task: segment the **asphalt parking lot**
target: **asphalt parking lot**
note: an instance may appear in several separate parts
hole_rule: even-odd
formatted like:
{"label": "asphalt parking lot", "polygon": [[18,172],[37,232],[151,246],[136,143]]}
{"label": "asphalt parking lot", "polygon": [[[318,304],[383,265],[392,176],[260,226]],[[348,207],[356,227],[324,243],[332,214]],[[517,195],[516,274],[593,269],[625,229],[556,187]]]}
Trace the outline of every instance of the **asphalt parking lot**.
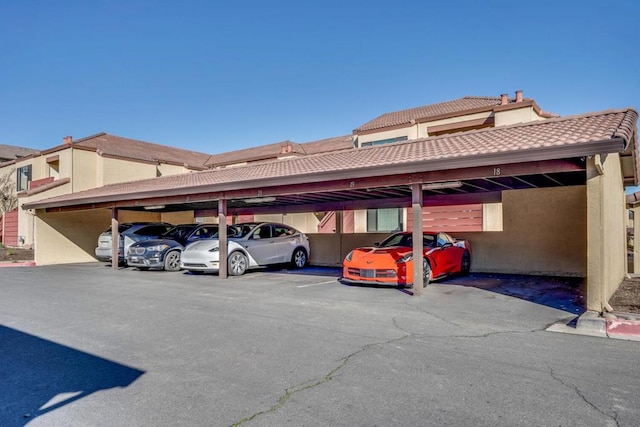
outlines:
{"label": "asphalt parking lot", "polygon": [[[640,417],[640,375],[636,370],[638,343],[548,332],[547,325],[579,315],[580,286],[548,283],[546,292],[537,288],[535,280],[477,275],[430,284],[422,297],[412,297],[407,290],[340,285],[331,270],[259,271],[221,281],[216,275],[194,275],[130,269],[113,270],[100,264],[0,269],[0,417],[3,426],[173,425],[206,426],[432,425],[634,425]],[[556,288],[557,298],[548,296]]]}

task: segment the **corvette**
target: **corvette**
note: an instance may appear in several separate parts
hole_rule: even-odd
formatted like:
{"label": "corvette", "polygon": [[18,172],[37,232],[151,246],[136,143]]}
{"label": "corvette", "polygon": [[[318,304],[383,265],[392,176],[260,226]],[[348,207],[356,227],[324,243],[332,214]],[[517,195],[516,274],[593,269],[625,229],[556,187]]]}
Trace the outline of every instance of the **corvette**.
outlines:
{"label": "corvette", "polygon": [[[363,247],[355,249],[346,256],[343,262],[343,274],[342,281],[348,283],[378,285],[413,286],[413,271],[412,232],[400,232],[391,235],[382,242],[372,247]],[[469,272],[471,264],[471,249],[468,241],[460,239],[455,239],[446,233],[440,232],[424,232],[423,236],[424,274],[424,285],[428,284],[431,280],[458,273],[465,274]]]}

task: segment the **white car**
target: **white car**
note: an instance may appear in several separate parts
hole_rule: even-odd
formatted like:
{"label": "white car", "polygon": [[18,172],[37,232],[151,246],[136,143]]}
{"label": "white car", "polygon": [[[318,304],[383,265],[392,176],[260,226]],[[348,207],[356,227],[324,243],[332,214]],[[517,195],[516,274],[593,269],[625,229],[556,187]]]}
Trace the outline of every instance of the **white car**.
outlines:
{"label": "white car", "polygon": [[[269,265],[289,263],[295,268],[302,268],[307,264],[310,252],[309,240],[306,235],[289,226],[276,223],[242,223],[230,227],[235,228],[235,233],[228,236],[228,274],[236,276],[244,274],[247,269],[255,268]],[[185,247],[181,256],[181,268],[194,273],[219,271],[219,239],[211,239],[194,242]]]}

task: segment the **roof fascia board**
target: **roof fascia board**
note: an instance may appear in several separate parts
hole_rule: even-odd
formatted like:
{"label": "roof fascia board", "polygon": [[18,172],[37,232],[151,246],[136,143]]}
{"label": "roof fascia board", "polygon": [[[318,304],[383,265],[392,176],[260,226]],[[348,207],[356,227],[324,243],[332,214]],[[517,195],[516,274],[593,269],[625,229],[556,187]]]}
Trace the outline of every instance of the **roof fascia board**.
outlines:
{"label": "roof fascia board", "polygon": [[[489,167],[482,166],[439,170],[431,170],[423,168],[413,168],[410,172],[400,173],[397,169],[385,174],[373,174],[371,169],[359,171],[358,177],[349,170],[339,176],[335,174],[309,175],[303,179],[299,176],[287,177],[286,181],[281,178],[261,179],[223,185],[208,184],[196,187],[177,188],[116,195],[107,195],[98,197],[61,201],[36,201],[22,205],[24,209],[34,209],[73,206],[83,206],[88,208],[111,207],[130,207],[159,204],[168,204],[191,203],[216,199],[222,197],[229,199],[305,193],[383,187],[457,179],[470,179],[491,177],[495,176],[494,167],[497,163],[493,162]],[[502,176],[557,172],[583,170],[583,168],[570,161],[551,159],[543,162],[529,161],[516,164],[499,163]]]}

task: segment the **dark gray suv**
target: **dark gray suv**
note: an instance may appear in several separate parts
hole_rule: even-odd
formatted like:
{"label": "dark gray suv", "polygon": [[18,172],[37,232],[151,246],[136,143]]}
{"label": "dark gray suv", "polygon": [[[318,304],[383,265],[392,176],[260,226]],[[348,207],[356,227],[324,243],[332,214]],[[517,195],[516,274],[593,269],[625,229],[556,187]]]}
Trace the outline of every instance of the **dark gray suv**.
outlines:
{"label": "dark gray suv", "polygon": [[[157,238],[175,226],[171,224],[162,222],[134,222],[132,223],[125,223],[119,224],[118,232],[120,237],[118,252],[119,263],[125,262],[125,254],[128,247],[137,242],[150,239]],[[98,241],[98,245],[95,250],[95,254],[97,259],[104,262],[111,262],[112,241],[111,227],[100,234]]]}
{"label": "dark gray suv", "polygon": [[159,268],[168,271],[180,271],[180,256],[184,246],[195,241],[217,237],[218,228],[218,224],[183,224],[174,227],[157,239],[144,240],[133,244],[128,248],[126,255],[127,266],[136,267],[140,270],[147,270],[151,268]]}

